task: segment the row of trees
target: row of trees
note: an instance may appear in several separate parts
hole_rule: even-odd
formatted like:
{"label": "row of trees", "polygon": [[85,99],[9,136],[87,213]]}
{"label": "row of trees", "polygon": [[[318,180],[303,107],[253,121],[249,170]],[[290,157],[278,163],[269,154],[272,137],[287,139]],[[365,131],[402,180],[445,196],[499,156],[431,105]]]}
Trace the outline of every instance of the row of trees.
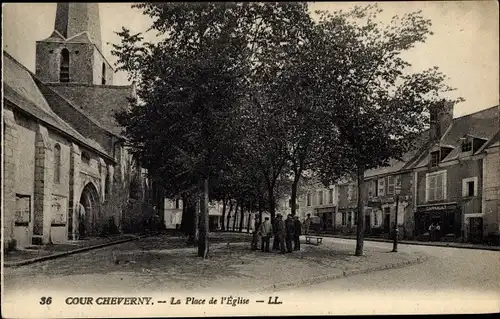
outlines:
{"label": "row of trees", "polygon": [[[145,42],[142,34],[133,34],[125,27],[119,33],[121,44],[114,44],[112,53],[118,58],[117,66],[136,82],[138,99],[128,111],[117,114],[117,119],[124,127],[134,155],[164,187],[165,194],[171,198],[183,198],[187,204],[185,227],[199,230],[199,255],[208,258],[208,204],[211,199],[221,201],[231,212],[233,200],[240,209],[267,210],[274,219],[278,185],[291,180],[291,213],[295,215],[298,187],[305,172],[315,174],[327,185],[347,175],[358,177],[359,206],[356,256],[363,253],[362,191],[365,170],[387,164],[389,159],[401,157],[409,149],[412,139],[424,130],[430,110],[442,108],[442,93],[452,89],[445,84],[445,77],[435,67],[419,73],[407,73],[409,63],[402,58],[401,53],[426,40],[431,23],[418,12],[394,18],[388,26],[376,21],[381,11],[376,5],[354,8],[347,12],[315,12],[313,19],[306,2],[286,3],[149,3],[132,5],[153,19],[150,30],[156,31],[158,42]],[[198,202],[201,210],[200,221],[194,207]]]}

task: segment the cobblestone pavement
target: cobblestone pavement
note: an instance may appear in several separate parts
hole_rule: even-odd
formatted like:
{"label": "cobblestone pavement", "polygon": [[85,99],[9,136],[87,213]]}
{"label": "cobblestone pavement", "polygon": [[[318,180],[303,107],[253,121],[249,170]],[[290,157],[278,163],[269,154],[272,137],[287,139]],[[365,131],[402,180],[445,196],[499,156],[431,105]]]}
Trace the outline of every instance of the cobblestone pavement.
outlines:
{"label": "cobblestone pavement", "polygon": [[365,250],[365,255],[360,257],[353,256],[354,248],[351,243],[339,243],[330,240],[319,246],[302,245],[302,251],[284,255],[251,251],[249,242],[241,243],[241,237],[237,236],[233,239],[219,238],[214,234],[210,252],[210,259],[204,260],[196,256],[196,248],[186,246],[181,240],[164,236],[152,237],[58,259],[12,269],[5,269],[5,292],[21,291],[29,281],[29,285],[32,289],[47,287],[54,289],[67,289],[71,287],[72,292],[79,291],[166,291],[194,290],[227,291],[252,291],[270,286],[327,276],[342,275],[346,272],[378,268],[397,263],[414,261],[425,254],[417,253],[391,253],[388,249],[370,248]]}

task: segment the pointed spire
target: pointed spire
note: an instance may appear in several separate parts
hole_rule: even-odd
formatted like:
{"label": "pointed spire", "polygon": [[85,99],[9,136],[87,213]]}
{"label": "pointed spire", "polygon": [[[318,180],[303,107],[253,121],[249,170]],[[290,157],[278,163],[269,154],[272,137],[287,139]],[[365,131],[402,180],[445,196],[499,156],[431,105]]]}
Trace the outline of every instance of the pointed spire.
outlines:
{"label": "pointed spire", "polygon": [[99,7],[98,3],[57,3],[57,8],[55,22],[55,30],[57,31],[67,39],[84,32],[88,32],[88,34],[93,43],[99,48],[101,48],[101,36],[99,12]]}

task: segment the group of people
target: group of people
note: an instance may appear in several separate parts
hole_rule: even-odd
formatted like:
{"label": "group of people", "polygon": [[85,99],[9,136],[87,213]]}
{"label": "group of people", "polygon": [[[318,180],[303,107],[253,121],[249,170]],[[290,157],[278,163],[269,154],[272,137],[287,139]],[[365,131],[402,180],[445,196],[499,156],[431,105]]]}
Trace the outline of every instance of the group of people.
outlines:
{"label": "group of people", "polygon": [[441,228],[439,222],[432,222],[432,223],[429,227],[429,240],[432,241],[439,241],[440,233]]}
{"label": "group of people", "polygon": [[284,221],[282,214],[277,214],[273,224],[269,219],[269,217],[265,217],[262,223],[257,215],[256,219],[254,235],[253,233],[252,248],[254,250],[258,250],[258,242],[260,238],[262,252],[270,252],[270,242],[272,236],[273,238],[273,243],[272,250],[279,250],[281,254],[290,253],[295,250],[300,250],[300,236],[302,233],[302,224],[297,216],[292,216],[290,213]]}

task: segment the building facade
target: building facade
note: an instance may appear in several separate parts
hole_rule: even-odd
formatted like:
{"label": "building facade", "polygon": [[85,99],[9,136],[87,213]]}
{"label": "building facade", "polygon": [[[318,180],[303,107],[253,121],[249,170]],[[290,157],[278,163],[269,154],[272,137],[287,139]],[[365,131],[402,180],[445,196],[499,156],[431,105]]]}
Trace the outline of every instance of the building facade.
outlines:
{"label": "building facade", "polygon": [[3,227],[5,242],[15,242],[22,247],[38,244],[59,243],[91,236],[102,235],[103,229],[112,223],[119,229],[125,217],[124,211],[129,199],[132,176],[138,176],[137,199],[143,200],[146,193],[147,181],[144,177],[144,171],[136,164],[128,153],[120,128],[114,119],[113,112],[126,109],[134,95],[133,86],[113,86],[113,69],[102,54],[101,46],[98,4],[76,3],[58,3],[54,31],[49,38],[36,42],[36,74],[32,73],[6,52],[3,57],[4,75],[3,115],[4,135],[3,151],[4,157],[3,186],[4,211]]}

